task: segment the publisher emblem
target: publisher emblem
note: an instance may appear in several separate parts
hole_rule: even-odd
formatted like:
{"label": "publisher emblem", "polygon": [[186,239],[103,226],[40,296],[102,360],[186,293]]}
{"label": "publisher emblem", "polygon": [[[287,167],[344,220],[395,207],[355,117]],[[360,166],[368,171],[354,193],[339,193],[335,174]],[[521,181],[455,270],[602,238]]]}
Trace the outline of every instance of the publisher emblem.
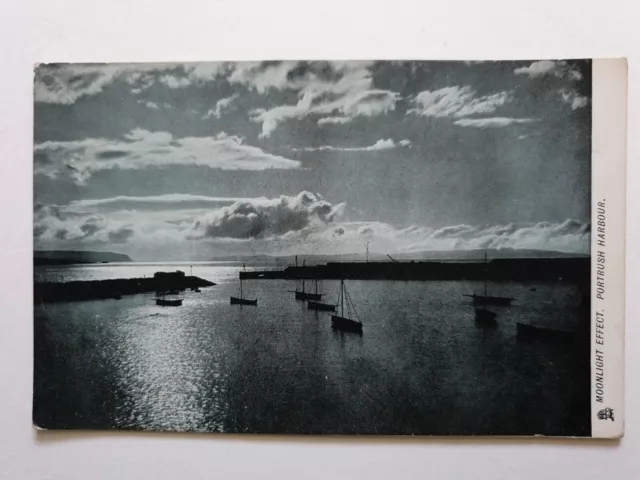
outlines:
{"label": "publisher emblem", "polygon": [[597,415],[599,420],[606,420],[610,419],[614,422],[614,410],[608,407],[599,411]]}

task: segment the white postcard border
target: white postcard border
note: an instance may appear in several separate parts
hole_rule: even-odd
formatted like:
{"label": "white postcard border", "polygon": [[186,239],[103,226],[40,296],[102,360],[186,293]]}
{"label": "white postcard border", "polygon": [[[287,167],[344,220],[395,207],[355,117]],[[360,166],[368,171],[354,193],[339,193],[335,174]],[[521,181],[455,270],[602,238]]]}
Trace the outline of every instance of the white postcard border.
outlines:
{"label": "white postcard border", "polygon": [[624,355],[625,301],[625,225],[627,90],[627,59],[594,59],[592,66],[592,220],[591,253],[592,257],[591,278],[591,407],[592,437],[597,438],[618,438],[624,434]]}

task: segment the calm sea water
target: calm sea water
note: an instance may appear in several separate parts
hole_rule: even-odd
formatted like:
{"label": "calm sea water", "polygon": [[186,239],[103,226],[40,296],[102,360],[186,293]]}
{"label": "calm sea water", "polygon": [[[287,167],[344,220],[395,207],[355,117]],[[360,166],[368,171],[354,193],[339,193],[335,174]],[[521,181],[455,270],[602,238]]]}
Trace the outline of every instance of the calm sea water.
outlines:
{"label": "calm sea water", "polygon": [[[565,328],[588,325],[577,286],[562,284],[489,284],[490,293],[518,298],[511,307],[497,307],[499,326],[493,330],[476,326],[473,308],[462,294],[482,291],[482,286],[473,282],[350,281],[345,283],[365,328],[362,336],[333,332],[328,314],[307,310],[306,303],[293,300],[294,282],[265,280],[244,281],[245,296],[259,299],[258,307],[229,305],[229,296],[238,294],[238,268],[235,264],[194,264],[193,274],[218,283],[200,293],[185,292],[182,308],[156,307],[153,294],[126,296],[121,299],[39,305],[35,307],[35,422],[47,428],[110,428],[242,432],[429,434],[528,434],[589,435],[589,347],[524,343],[516,341],[516,321]],[[189,264],[130,264],[35,268],[37,281],[61,281],[151,276],[155,271],[189,270]],[[320,287],[331,303],[337,300],[339,282],[323,281]]]}

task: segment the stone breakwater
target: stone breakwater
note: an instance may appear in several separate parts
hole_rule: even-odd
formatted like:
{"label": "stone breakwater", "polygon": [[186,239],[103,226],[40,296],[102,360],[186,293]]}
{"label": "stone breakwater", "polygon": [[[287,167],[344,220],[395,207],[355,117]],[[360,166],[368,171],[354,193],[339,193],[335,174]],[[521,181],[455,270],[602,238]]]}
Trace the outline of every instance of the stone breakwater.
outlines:
{"label": "stone breakwater", "polygon": [[215,283],[195,276],[187,276],[182,272],[158,272],[151,278],[140,278],[61,282],[34,283],[34,303],[44,303],[118,298],[124,295],[129,295],[152,292],[181,291],[193,288],[202,288],[216,285]]}

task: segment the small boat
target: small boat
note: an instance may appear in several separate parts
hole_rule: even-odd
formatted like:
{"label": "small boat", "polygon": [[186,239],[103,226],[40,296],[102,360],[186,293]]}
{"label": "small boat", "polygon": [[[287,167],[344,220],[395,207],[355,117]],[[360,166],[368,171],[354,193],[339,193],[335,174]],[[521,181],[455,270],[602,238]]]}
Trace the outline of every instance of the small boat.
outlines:
{"label": "small boat", "polygon": [[468,294],[462,294],[464,296],[472,298],[472,303],[475,305],[510,305],[514,299],[510,297],[504,297],[484,295]]}
{"label": "small boat", "polygon": [[515,299],[511,297],[492,296],[487,294],[487,273],[486,269],[488,264],[486,251],[484,258],[485,264],[484,295],[470,294],[463,294],[463,296],[471,298],[473,305],[479,305],[483,306],[488,305],[510,305]]}
{"label": "small boat", "polygon": [[122,295],[120,294],[116,294],[111,298],[118,300],[122,299]]}
{"label": "small boat", "polygon": [[302,279],[302,290],[295,290],[295,300],[305,300],[318,301],[322,300],[323,294],[318,293],[318,280],[315,281],[315,293],[309,292],[305,290],[305,279]]}
{"label": "small boat", "polygon": [[312,310],[323,311],[335,311],[336,307],[336,306],[332,304],[328,304],[320,302],[312,301],[307,301],[308,309]]}
{"label": "small boat", "polygon": [[495,321],[497,314],[494,312],[484,308],[475,308],[475,318],[476,322],[487,325],[494,325],[498,322]]}
{"label": "small boat", "polygon": [[[362,322],[349,318],[352,310],[354,316],[357,316],[354,305],[347,292],[344,284],[344,280],[341,280],[340,291],[340,295],[338,304],[340,307],[340,315],[331,315],[332,327],[333,329],[338,330],[362,334]],[[347,317],[345,317],[344,308],[346,302],[347,306]]]}
{"label": "small boat", "polygon": [[257,299],[253,299],[253,300],[236,297],[230,296],[230,304],[233,305],[250,305],[257,306]]}
{"label": "small boat", "polygon": [[243,295],[243,286],[242,282],[244,281],[240,277],[239,297],[230,296],[230,305],[250,305],[257,306],[257,299],[245,299]]}
{"label": "small boat", "polygon": [[161,306],[181,306],[183,301],[182,299],[172,299],[156,298],[156,305]]}
{"label": "small boat", "polygon": [[570,341],[574,338],[574,332],[569,330],[557,329],[536,326],[520,322],[516,322],[516,330],[517,334],[516,336],[518,340],[532,340],[555,341],[563,342]]}
{"label": "small boat", "polygon": [[195,288],[192,290],[196,293],[201,293],[201,290],[200,289],[196,287],[197,288]]}

